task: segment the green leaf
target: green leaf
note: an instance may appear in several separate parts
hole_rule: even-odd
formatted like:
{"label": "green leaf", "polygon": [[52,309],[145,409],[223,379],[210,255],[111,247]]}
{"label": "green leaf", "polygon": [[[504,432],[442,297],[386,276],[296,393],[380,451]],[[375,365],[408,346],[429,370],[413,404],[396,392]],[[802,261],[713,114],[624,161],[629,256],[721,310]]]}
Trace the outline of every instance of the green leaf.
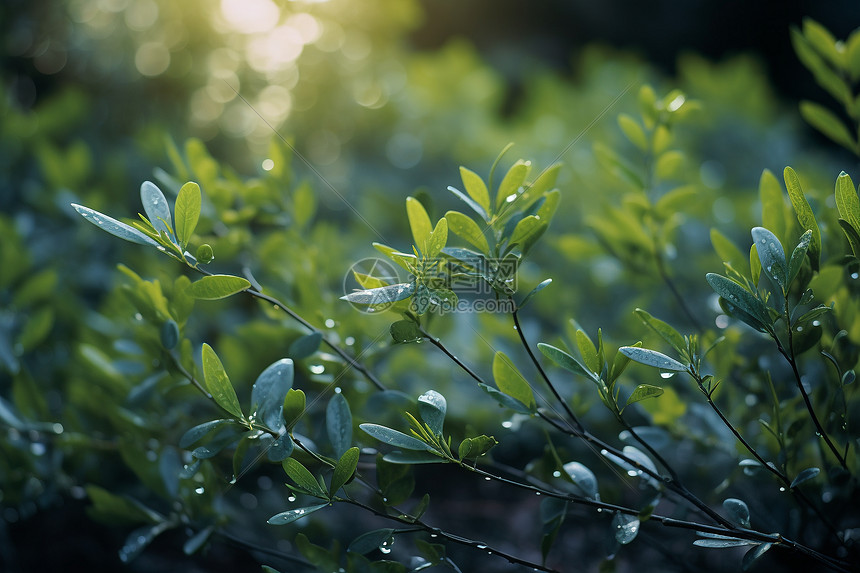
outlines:
{"label": "green leaf", "polygon": [[290,346],[288,350],[289,356],[294,360],[299,360],[313,355],[319,348],[322,341],[322,332],[316,331],[302,336],[294,341]]}
{"label": "green leaf", "polygon": [[289,359],[282,359],[268,366],[258,377],[252,387],[251,398],[251,410],[256,419],[264,424],[269,429],[279,432],[284,426],[283,415],[283,404],[287,394],[293,383],[294,371],[293,361]]}
{"label": "green leaf", "polygon": [[596,375],[588,369],[572,356],[566,352],[554,346],[543,343],[538,343],[538,348],[545,356],[564,369],[577,374],[587,377],[593,381],[597,380]]}
{"label": "green leaf", "polygon": [[737,308],[743,311],[746,317],[752,318],[754,322],[750,322],[740,315],[736,316],[764,333],[772,323],[767,309],[761,300],[732,280],[714,273],[707,273],[706,279],[713,289],[733,308]]}
{"label": "green leaf", "polygon": [[655,164],[655,174],[660,180],[674,179],[678,177],[686,159],[685,155],[679,151],[675,150],[669,150],[660,155]]}
{"label": "green leaf", "polygon": [[490,200],[488,190],[482,178],[474,172],[466,168],[461,166],[460,173],[462,181],[467,193],[484,212],[486,214],[490,214]]}
{"label": "green leaf", "polygon": [[778,238],[782,239],[786,237],[785,204],[782,188],[778,180],[772,172],[766,169],[762,173],[759,184],[759,192],[762,209],[762,226],[773,232]]}
{"label": "green leaf", "polygon": [[643,151],[647,151],[649,147],[649,143],[644,131],[637,121],[630,116],[622,113],[618,117],[618,123],[621,129],[630,142]]}
{"label": "green leaf", "polygon": [[486,454],[489,450],[498,445],[498,441],[494,437],[483,435],[462,440],[458,448],[458,457],[462,460],[471,459],[473,460]]}
{"label": "green leaf", "polygon": [[783,247],[776,236],[768,230],[762,227],[756,227],[751,230],[751,234],[760,260],[767,275],[778,286],[785,292],[788,283],[786,257]]}
{"label": "green leaf", "polygon": [[811,46],[833,66],[837,69],[844,68],[845,61],[842,53],[837,48],[837,43],[833,35],[823,26],[811,18],[805,17],[802,24],[802,31],[804,36]]}
{"label": "green leaf", "polygon": [[836,204],[840,217],[849,223],[860,233],[860,200],[851,178],[845,171],[840,173],[835,186],[835,196]]}
{"label": "green leaf", "polygon": [[500,351],[495,354],[493,362],[493,372],[494,380],[498,388],[504,393],[531,408],[535,407],[535,402],[532,390],[527,381],[503,352]]}
{"label": "green leaf", "polygon": [[809,256],[813,271],[818,271],[821,252],[821,238],[820,231],[813,212],[801,188],[799,180],[794,170],[790,167],[786,167],[784,171],[784,177],[790,200],[797,216],[798,221],[804,231],[808,230],[812,230],[812,240],[809,249]]}
{"label": "green leaf", "polygon": [[437,257],[444,247],[446,246],[448,234],[448,223],[446,219],[442,218],[437,223],[428,240],[425,255],[430,258]]}
{"label": "green leaf", "polygon": [[126,496],[119,496],[93,484],[86,487],[86,492],[93,505],[88,508],[88,513],[93,517],[103,523],[114,525],[122,525],[144,523],[156,523],[162,519],[158,514]]}
{"label": "green leaf", "polygon": [[723,508],[727,511],[728,517],[732,522],[745,528],[750,528],[750,514],[749,509],[746,503],[739,499],[733,498],[729,498],[723,501]]}
{"label": "green leaf", "polygon": [[518,197],[530,168],[528,163],[519,160],[509,169],[499,186],[496,199],[496,210],[501,209],[503,205],[514,202]]}
{"label": "green leaf", "polygon": [[726,548],[753,545],[758,545],[758,542],[743,539],[720,536],[719,538],[699,539],[696,540],[692,543],[696,546],[708,548]]}
{"label": "green leaf", "polygon": [[486,238],[477,223],[471,218],[463,214],[456,211],[449,211],[444,215],[447,221],[449,230],[465,240],[480,250],[484,254],[489,255],[489,247]]}
{"label": "green leaf", "polygon": [[658,334],[676,350],[680,354],[686,353],[686,343],[684,337],[673,327],[667,323],[650,315],[648,312],[638,307],[634,312],[644,323]]}
{"label": "green leaf", "polygon": [[214,253],[212,247],[208,244],[202,244],[197,248],[195,257],[200,263],[207,264],[214,260]]}
{"label": "green leaf", "polygon": [[202,360],[205,382],[208,390],[217,404],[236,418],[244,419],[242,411],[235,391],[220,360],[212,348],[205,342],[202,347]]}
{"label": "green leaf", "polygon": [[526,295],[520,303],[517,308],[520,309],[524,308],[533,296],[548,286],[552,283],[552,279],[546,279],[540,283]]}
{"label": "green leaf", "polygon": [[559,190],[555,189],[546,193],[543,202],[538,209],[536,215],[543,221],[548,224],[554,216],[561,198],[561,194]]}
{"label": "green leaf", "polygon": [[591,371],[598,374],[602,369],[603,365],[599,361],[597,349],[592,341],[585,332],[581,330],[577,330],[575,334],[577,345],[586,367]]}
{"label": "green leaf", "polygon": [[283,414],[286,424],[287,429],[291,430],[305,412],[306,408],[306,395],[302,390],[290,389],[287,394],[284,400],[283,410]]}
{"label": "green leaf", "polygon": [[660,387],[647,384],[639,384],[634,390],[625,404],[628,405],[648,399],[657,397],[663,394],[664,390]]}
{"label": "green leaf", "polygon": [[453,186],[448,186],[447,189],[474,210],[485,222],[489,222],[489,217],[486,211],[477,203],[471,198]]}
{"label": "green leaf", "polygon": [[619,351],[634,361],[666,371],[673,371],[682,372],[687,371],[688,367],[673,359],[663,354],[653,350],[637,347],[621,347]]}
{"label": "green leaf", "polygon": [[427,424],[436,436],[441,436],[443,432],[443,425],[447,410],[447,403],[443,395],[436,391],[431,389],[421,395],[418,399],[418,406],[420,415],[423,422]]}
{"label": "green leaf", "polygon": [[328,503],[322,503],[286,511],[275,515],[268,519],[266,523],[273,525],[285,525],[296,521],[312,513],[328,506]]}
{"label": "green leaf", "polygon": [[790,489],[793,489],[801,484],[814,478],[820,474],[820,468],[816,467],[811,467],[803,470],[794,478],[790,485]]}
{"label": "green leaf", "polygon": [[380,545],[384,543],[392,537],[397,530],[389,528],[384,528],[367,532],[359,536],[352,540],[347,548],[347,552],[362,554],[366,554],[378,549]]}
{"label": "green leaf", "polygon": [[853,138],[850,132],[838,117],[826,108],[810,101],[802,101],[800,104],[800,112],[802,117],[811,125],[830,139],[842,146],[852,151],[856,151],[857,143]]}
{"label": "green leaf", "polygon": [[598,482],[594,473],[588,468],[579,462],[573,461],[564,464],[562,468],[574,487],[577,493],[589,499],[599,500],[598,489]]}
{"label": "green leaf", "polygon": [[179,446],[186,449],[191,445],[198,441],[206,435],[223,426],[229,424],[234,424],[236,420],[230,419],[217,419],[195,426],[184,433],[179,442]]}
{"label": "green leaf", "polygon": [[426,443],[418,439],[393,429],[383,426],[375,424],[366,423],[359,426],[362,430],[374,438],[392,446],[399,447],[409,450],[424,451],[433,451],[432,447]]}
{"label": "green leaf", "polygon": [[356,447],[351,447],[343,453],[336,465],[331,479],[331,483],[329,491],[330,496],[334,497],[340,488],[349,481],[356,469],[360,455],[360,450]]}
{"label": "green leaf", "polygon": [[411,343],[421,340],[423,336],[418,325],[413,320],[405,319],[391,323],[389,330],[393,340],[397,343]]}
{"label": "green leaf", "polygon": [[837,221],[848,239],[850,247],[855,257],[860,256],[860,231],[856,229],[847,221],[841,218]]}
{"label": "green leaf", "polygon": [[311,495],[319,498],[328,499],[327,495],[318,481],[308,469],[298,461],[293,458],[289,458],[283,461],[283,468],[290,479],[301,489]]}
{"label": "green leaf", "polygon": [[209,539],[215,530],[215,525],[211,525],[199,531],[189,538],[183,545],[183,552],[187,555],[192,555],[198,551]]}
{"label": "green leaf", "polygon": [[341,392],[337,392],[332,397],[328,403],[326,410],[326,424],[327,434],[335,452],[338,456],[342,456],[352,445],[353,421],[351,411],[348,402]]}
{"label": "green leaf", "polygon": [[205,300],[215,300],[225,298],[237,293],[245,290],[251,287],[251,283],[246,279],[231,275],[209,275],[202,278],[190,285],[188,291],[194,298]]}
{"label": "green leaf", "polygon": [[178,194],[175,205],[176,229],[176,236],[182,248],[185,249],[197,225],[201,209],[201,193],[199,185],[193,182],[187,182],[181,188]]}
{"label": "green leaf", "polygon": [[802,267],[804,261],[806,257],[811,241],[812,235],[811,231],[806,231],[801,237],[791,256],[789,264],[787,284],[790,285],[797,276]]}
{"label": "green leaf", "polygon": [[855,82],[860,78],[860,32],[856,28],[851,34],[846,41],[846,64],[848,68],[851,79]]}
{"label": "green leaf", "polygon": [[540,231],[541,226],[547,227],[542,221],[535,216],[531,215],[524,218],[518,222],[508,241],[508,249],[515,245],[520,245],[522,251],[522,247],[532,235]]}
{"label": "green leaf", "polygon": [[92,209],[74,203],[70,205],[86,220],[107,232],[124,240],[143,245],[159,247],[160,245],[154,240],[142,232],[128,225]]}
{"label": "green leaf", "polygon": [[773,544],[769,543],[765,543],[752,548],[748,551],[745,554],[742,561],[742,571],[748,571],[752,567],[759,558],[771,548]]}
{"label": "green leaf", "polygon": [[520,401],[502,392],[491,386],[485,384],[479,383],[479,388],[488,394],[494,399],[503,407],[505,407],[515,412],[523,414],[529,414],[533,413],[532,409]]}
{"label": "green leaf", "polygon": [[423,205],[415,197],[408,197],[406,201],[407,214],[415,246],[425,255],[433,228],[428,215]]}
{"label": "green leaf", "polygon": [[716,228],[712,228],[710,234],[711,241],[715,251],[723,262],[738,270],[744,274],[749,274],[749,264],[748,257],[729,239]]}
{"label": "green leaf", "polygon": [[173,235],[172,221],[169,206],[165,197],[161,191],[156,185],[149,181],[144,181],[141,186],[140,193],[141,201],[147,216],[151,224],[158,232],[165,231],[169,235]]}

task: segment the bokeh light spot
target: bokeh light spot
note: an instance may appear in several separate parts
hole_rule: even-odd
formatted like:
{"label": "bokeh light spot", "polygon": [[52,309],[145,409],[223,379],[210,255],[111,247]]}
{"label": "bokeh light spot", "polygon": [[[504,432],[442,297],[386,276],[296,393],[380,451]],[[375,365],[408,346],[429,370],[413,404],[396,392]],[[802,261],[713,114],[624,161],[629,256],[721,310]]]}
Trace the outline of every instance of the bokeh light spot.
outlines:
{"label": "bokeh light spot", "polygon": [[276,26],[280,18],[280,11],[277,5],[270,0],[221,0],[221,14],[228,25],[238,32],[248,34],[258,34],[266,32]]}
{"label": "bokeh light spot", "polygon": [[158,76],[166,71],[170,64],[170,53],[166,46],[159,42],[148,42],[141,45],[137,50],[135,57],[135,65],[137,69],[142,75],[150,77]]}

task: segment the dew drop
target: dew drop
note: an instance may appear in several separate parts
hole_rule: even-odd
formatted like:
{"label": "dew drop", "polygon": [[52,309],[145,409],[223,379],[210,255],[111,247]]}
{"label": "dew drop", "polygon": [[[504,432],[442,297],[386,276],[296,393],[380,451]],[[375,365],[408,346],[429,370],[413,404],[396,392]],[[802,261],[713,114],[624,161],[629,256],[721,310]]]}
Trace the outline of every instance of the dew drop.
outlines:
{"label": "dew drop", "polygon": [[483,478],[486,480],[484,481],[491,481],[491,479],[492,478],[488,477]]}
{"label": "dew drop", "polygon": [[665,379],[669,379],[673,377],[675,375],[675,371],[661,371],[660,374],[661,378]]}
{"label": "dew drop", "polygon": [[486,549],[487,549],[488,546],[484,544],[478,544],[476,547],[481,550]]}
{"label": "dew drop", "polygon": [[318,364],[314,364],[309,367],[309,370],[314,374],[320,374],[324,373],[325,369],[325,366]]}
{"label": "dew drop", "polygon": [[205,492],[205,488],[203,487],[199,487],[195,489],[195,493],[199,494],[197,495],[201,495]]}
{"label": "dew drop", "polygon": [[541,492],[537,491],[535,493],[536,496],[540,496],[541,494]]}
{"label": "dew drop", "polygon": [[505,421],[501,423],[504,428],[511,428],[513,425],[514,424],[510,421]]}
{"label": "dew drop", "polygon": [[855,273],[851,273],[850,277],[855,280],[859,278],[860,278],[860,273],[854,272]]}
{"label": "dew drop", "polygon": [[785,492],[786,490],[786,488],[781,486],[780,488],[779,486],[779,491],[781,492]]}
{"label": "dew drop", "polygon": [[557,470],[552,473],[553,477],[557,478],[561,477],[561,472]]}
{"label": "dew drop", "polygon": [[812,322],[812,326],[815,327],[819,327],[821,324],[821,322],[817,320],[815,320]]}
{"label": "dew drop", "polygon": [[325,320],[325,326],[328,328],[332,328],[335,326],[335,322],[334,320],[329,318]]}
{"label": "dew drop", "polygon": [[351,336],[347,336],[344,341],[347,346],[351,346],[354,345],[355,341],[355,338]]}
{"label": "dew drop", "polygon": [[291,495],[287,498],[288,502],[295,502],[297,498],[293,495]]}
{"label": "dew drop", "polygon": [[803,331],[803,327],[802,326],[798,326],[796,329],[797,332],[801,332]]}

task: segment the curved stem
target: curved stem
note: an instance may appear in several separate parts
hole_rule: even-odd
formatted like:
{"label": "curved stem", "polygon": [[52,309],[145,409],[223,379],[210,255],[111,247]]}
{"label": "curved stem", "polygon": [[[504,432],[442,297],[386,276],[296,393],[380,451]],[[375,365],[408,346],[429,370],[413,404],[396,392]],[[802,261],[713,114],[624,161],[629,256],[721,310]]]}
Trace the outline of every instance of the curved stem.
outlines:
{"label": "curved stem", "polygon": [[450,533],[429,525],[418,519],[402,517],[403,513],[398,511],[398,515],[392,515],[378,510],[366,504],[351,498],[344,498],[336,497],[335,500],[347,503],[361,508],[372,513],[377,516],[414,528],[406,531],[423,531],[428,533],[433,537],[437,537],[493,555],[506,559],[509,563],[531,568],[536,571],[541,571],[549,573],[558,573],[558,571],[538,563],[529,561],[515,556],[491,546],[485,543]]}
{"label": "curved stem", "polygon": [[776,335],[772,333],[770,334],[776,343],[778,350],[789,363],[795,378],[796,384],[801,394],[807,409],[819,435],[825,442],[842,467],[850,474],[851,473],[848,467],[845,459],[833,443],[819,420],[814,410],[811,400],[802,383],[793,347],[793,331],[790,316],[788,298],[786,295],[784,306],[784,319],[786,323],[788,342],[788,351],[784,348]]}
{"label": "curved stem", "polygon": [[[717,513],[701,500],[684,487],[674,481],[663,476],[633,459],[580,426],[576,428],[570,428],[555,420],[543,412],[538,411],[537,415],[556,429],[568,435],[582,439],[624,461],[643,473],[662,483],[666,484],[671,490],[688,501],[725,529],[736,529],[735,525]],[[481,384],[485,384],[484,380],[451,352],[447,348],[441,341],[433,337],[421,327],[422,334],[474,379]]]}
{"label": "curved stem", "polygon": [[[557,401],[564,408],[565,412],[580,432],[583,431],[584,427],[567,403],[561,396],[555,386],[551,381],[533,352],[526,338],[518,317],[518,308],[512,314],[515,327],[523,346],[527,352],[532,362]],[[513,302],[513,297],[508,298]]]}
{"label": "curved stem", "polygon": [[[298,322],[312,333],[319,333],[322,337],[322,342],[345,361],[348,365],[359,372],[380,391],[384,391],[387,389],[377,377],[361,363],[356,360],[336,344],[332,342],[322,334],[322,332],[290,308],[284,303],[274,297],[267,295],[252,287],[242,291],[253,297],[271,304],[283,311],[293,319]],[[193,268],[202,274],[208,276],[213,274],[198,266]]]}

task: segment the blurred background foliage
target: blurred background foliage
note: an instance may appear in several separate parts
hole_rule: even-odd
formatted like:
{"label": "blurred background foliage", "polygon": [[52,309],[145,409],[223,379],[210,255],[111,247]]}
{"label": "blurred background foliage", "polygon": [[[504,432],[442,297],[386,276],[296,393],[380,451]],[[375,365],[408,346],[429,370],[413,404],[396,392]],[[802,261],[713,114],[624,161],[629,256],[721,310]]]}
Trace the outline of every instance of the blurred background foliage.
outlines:
{"label": "blurred background foliage", "polygon": [[[122,262],[171,302],[177,294],[175,265],[136,245],[122,244],[81,223],[68,204],[78,202],[114,216],[129,216],[140,210],[136,189],[142,180],[155,178],[170,197],[186,179],[200,182],[206,198],[197,238],[215,247],[215,269],[250,276],[377,369],[388,384],[413,397],[432,386],[448,397],[451,424],[500,435],[503,414],[428,346],[393,347],[386,332],[391,317],[368,317],[338,300],[351,263],[373,255],[372,240],[407,249],[411,240],[402,204],[406,195],[421,192],[434,220],[457,204],[444,187],[459,184],[459,164],[484,175],[507,142],[516,143],[502,165],[523,156],[540,169],[560,160],[561,207],[549,233],[519,274],[522,291],[551,276],[551,295],[537,297],[523,323],[534,342],[572,334],[571,318],[593,335],[600,326],[612,345],[630,344],[644,335],[630,311],[639,306],[681,327],[694,328],[659,278],[609,253],[600,224],[631,190],[599,149],[608,149],[639,170],[649,159],[625,138],[615,117],[636,114],[640,86],[651,84],[660,97],[677,88],[692,103],[672,131],[673,147],[684,151],[670,178],[690,191],[663,255],[698,324],[712,325],[720,310],[702,277],[722,267],[709,242],[713,226],[742,246],[749,243],[748,229],[762,220],[757,185],[763,169],[796,168],[817,211],[833,208],[832,185],[839,171],[857,169],[856,159],[812,132],[797,114],[796,98],[824,99],[789,49],[789,27],[812,15],[842,38],[858,23],[851,2],[816,3],[685,3],[549,2],[537,7],[511,2],[322,1],[226,0],[215,2],[154,0],[8,0],[0,6],[0,207],[0,561],[7,570],[31,570],[35,563],[113,563],[128,531],[78,524],[91,485],[132,495],[166,513],[178,503],[197,516],[189,528],[226,519],[246,539],[271,537],[260,517],[282,501],[277,471],[262,468],[232,489],[212,467],[188,492],[162,477],[179,461],[178,436],[201,419],[200,400],[174,377],[159,345],[162,317],[126,293],[140,285],[115,266]],[[252,379],[304,333],[298,325],[248,300],[205,303],[179,327],[196,348],[204,341],[216,346],[234,382],[247,393]],[[502,315],[459,315],[436,320],[430,327],[468,362],[487,371],[495,347],[520,357],[515,333]],[[330,355],[319,353],[300,361],[297,384],[311,394],[337,378],[355,411],[385,412],[383,401],[408,399],[378,395]],[[225,557],[240,571],[257,567],[225,542],[200,559],[182,556],[180,535],[132,564],[143,571],[175,558],[203,571]],[[497,453],[514,466],[541,456],[542,438],[526,427]],[[454,488],[429,515],[483,515]],[[597,533],[564,540],[572,556]],[[314,437],[323,412],[312,410],[303,432]],[[736,456],[733,444],[714,450],[697,450],[699,456]],[[38,550],[47,535],[61,544],[54,556]],[[598,400],[585,392],[574,400],[583,412]],[[273,549],[290,553],[290,540],[277,539]],[[835,216],[822,215],[821,225],[836,229]],[[350,525],[329,523],[331,536]],[[716,486],[721,476],[699,476]],[[684,410],[661,418],[675,422]]]}

